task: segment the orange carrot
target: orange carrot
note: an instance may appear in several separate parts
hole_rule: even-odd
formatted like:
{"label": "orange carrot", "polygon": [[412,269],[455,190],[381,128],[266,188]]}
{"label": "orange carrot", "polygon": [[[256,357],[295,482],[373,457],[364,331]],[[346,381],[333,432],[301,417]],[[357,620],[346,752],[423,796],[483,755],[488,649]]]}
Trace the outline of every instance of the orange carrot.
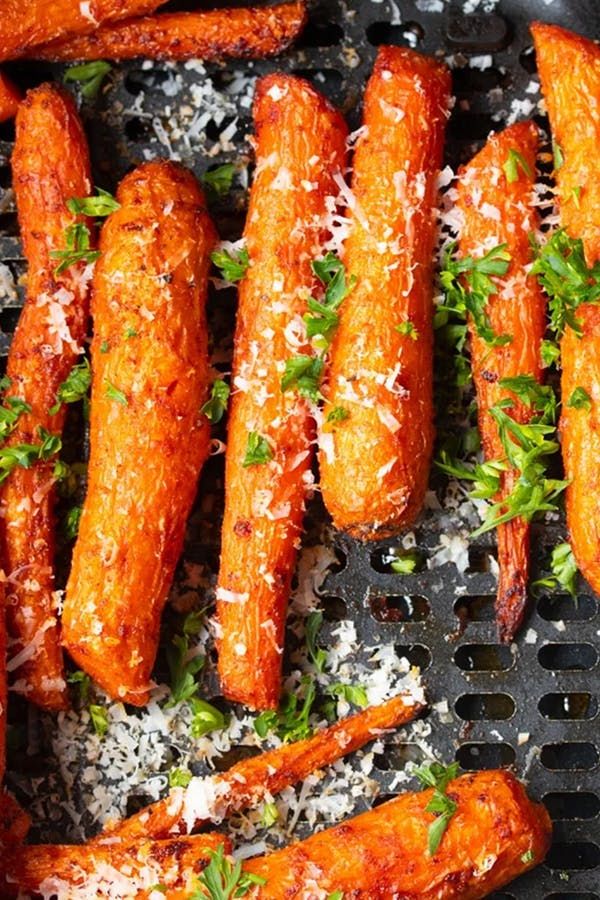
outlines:
{"label": "orange carrot", "polygon": [[22,98],[19,90],[3,72],[0,72],[0,122],[3,122],[14,117],[17,112],[18,106]]}
{"label": "orange carrot", "polygon": [[[555,172],[560,208],[561,223],[572,238],[582,238],[588,266],[600,261],[600,49],[597,44],[557,26],[535,23],[532,27],[542,89],[546,103],[554,140],[562,163]],[[600,591],[600,432],[600,308],[590,304],[582,304],[575,310],[581,329],[581,337],[568,325],[561,340],[561,445],[565,476],[570,482],[566,492],[567,523],[573,552],[579,568],[594,590]],[[577,387],[583,389],[589,398],[590,408],[575,408],[568,403]]]}
{"label": "orange carrot", "polygon": [[[337,193],[334,178],[344,167],[346,127],[340,115],[306,81],[282,74],[267,76],[258,83],[254,107],[257,165],[244,236],[251,265],[241,283],[232,380],[234,391],[230,414],[226,460],[226,493],[217,599],[221,634],[219,642],[219,672],[224,696],[260,710],[278,706],[286,608],[303,518],[305,493],[311,484],[313,421],[309,402],[294,389],[283,391],[282,382],[287,360],[308,353],[301,315],[307,311],[306,300],[317,283],[310,262],[321,256],[326,196]],[[262,462],[249,463],[248,447],[253,439],[263,443]]]}
{"label": "orange carrot", "polygon": [[267,7],[223,9],[159,14],[103,26],[84,36],[53,42],[41,47],[33,47],[28,54],[32,58],[64,61],[105,59],[118,60],[140,57],[174,60],[197,58],[208,61],[229,57],[238,58],[259,58],[283,52],[299,35],[306,21],[306,7],[304,2],[290,2]]}
{"label": "orange carrot", "polygon": [[88,485],[63,611],[64,643],[71,655],[110,695],[140,706],[147,702],[150,676],[158,645],[160,618],[183,542],[186,520],[195,495],[198,476],[209,449],[209,422],[199,411],[208,393],[209,375],[205,305],[209,257],[216,236],[197,182],[190,172],[173,163],[157,161],[140,166],[122,181],[117,196],[121,206],[105,223],[100,240],[101,255],[94,276],[91,410]]}
{"label": "orange carrot", "polygon": [[340,307],[340,324],[332,345],[326,395],[332,409],[342,407],[347,417],[326,426],[320,440],[321,483],[324,500],[336,527],[362,539],[386,535],[411,522],[421,507],[427,484],[433,438],[432,357],[432,262],[435,227],[436,178],[441,160],[450,84],[449,72],[444,65],[401,47],[381,47],[366,90],[363,121],[365,131],[358,142],[354,158],[352,227],[343,255],[347,270],[358,278],[358,285]]}
{"label": "orange carrot", "polygon": [[[9,352],[7,371],[10,383],[4,405],[16,398],[27,403],[30,409],[19,416],[7,446],[41,445],[43,431],[60,436],[64,424],[65,407],[52,414],[60,385],[68,376],[79,355],[87,331],[89,279],[85,263],[79,262],[56,275],[57,262],[50,254],[66,246],[65,230],[77,220],[67,208],[69,198],[88,196],[91,190],[89,157],[86,139],[72,97],[50,85],[43,85],[29,92],[19,108],[16,125],[16,142],[12,159],[13,179],[25,256],[28,262],[27,297]],[[15,467],[4,483],[2,493],[5,509],[3,524],[4,558],[10,585],[7,608],[9,633],[16,641],[8,665],[19,691],[44,708],[63,708],[67,702],[56,610],[54,575],[54,458],[35,462],[28,468]]]}
{"label": "orange carrot", "polygon": [[219,820],[232,813],[256,804],[267,795],[272,795],[305,778],[311,773],[355,751],[383,731],[406,723],[414,718],[423,706],[406,695],[399,695],[378,706],[371,707],[338,722],[307,739],[282,746],[236,764],[223,774],[213,777],[208,788],[201,790],[204,779],[195,779],[187,789],[175,788],[169,795],[129,818],[111,825],[107,829],[107,833],[131,841],[146,836],[161,838],[199,828],[210,821],[194,811],[195,798],[209,795],[215,799],[215,814]]}
{"label": "orange carrot", "polygon": [[[502,346],[492,346],[478,333],[471,320],[469,324],[473,375],[477,391],[479,426],[486,460],[505,458],[505,454],[496,423],[489,414],[490,408],[508,398],[515,404],[509,413],[517,422],[526,423],[532,418],[532,410],[500,384],[501,379],[524,375],[532,376],[539,382],[542,376],[540,349],[545,330],[545,299],[535,276],[526,274],[526,267],[533,261],[529,235],[539,227],[538,215],[532,204],[537,149],[539,140],[536,125],[524,121],[492,136],[484,147],[460,173],[458,205],[463,217],[459,243],[461,256],[479,256],[498,245],[505,244],[511,259],[505,276],[495,279],[499,291],[489,297],[484,311],[495,335],[508,335],[512,340]],[[499,581],[496,604],[496,616],[501,640],[511,642],[521,623],[526,609],[529,562],[529,523],[520,517],[498,526]],[[510,493],[518,475],[513,469],[504,472],[502,497]]]}

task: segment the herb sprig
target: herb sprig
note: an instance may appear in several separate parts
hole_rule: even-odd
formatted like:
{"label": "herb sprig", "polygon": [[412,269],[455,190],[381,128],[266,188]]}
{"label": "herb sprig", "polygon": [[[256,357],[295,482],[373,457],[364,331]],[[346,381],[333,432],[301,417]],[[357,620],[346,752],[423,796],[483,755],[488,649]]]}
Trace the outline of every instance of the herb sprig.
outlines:
{"label": "herb sprig", "polygon": [[210,861],[199,877],[200,888],[191,895],[190,900],[232,900],[246,895],[252,888],[266,884],[266,880],[260,876],[242,871],[242,862],[232,860],[225,856],[224,848],[221,844],[217,849],[209,851]]}
{"label": "herb sprig", "polygon": [[210,396],[206,403],[201,407],[200,412],[213,424],[220,422],[224,415],[227,408],[230,391],[229,385],[221,379],[216,379],[212,384]]}
{"label": "herb sprig", "polygon": [[88,99],[94,99],[97,95],[104,79],[113,67],[107,62],[99,60],[83,64],[73,66],[67,69],[63,79],[65,83],[75,83],[79,84],[82,96]]}
{"label": "herb sprig", "polygon": [[58,389],[56,396],[56,402],[49,410],[50,415],[55,415],[60,409],[62,404],[70,404],[75,403],[87,397],[91,382],[91,370],[89,361],[85,358],[82,362],[74,365],[66,379],[62,382]]}
{"label": "herb sprig", "polygon": [[559,544],[552,550],[550,566],[552,574],[536,581],[532,585],[533,590],[546,589],[552,590],[558,587],[564,588],[574,599],[576,595],[576,589],[578,568],[570,543],[564,542]]}
{"label": "herb sprig", "polygon": [[313,730],[309,724],[309,719],[316,696],[316,688],[312,679],[308,676],[304,676],[301,680],[302,699],[298,694],[290,693],[284,694],[279,709],[266,711],[257,716],[254,722],[255,731],[261,738],[265,738],[269,732],[274,731],[285,743],[304,739],[312,735]]}
{"label": "herb sprig", "polygon": [[438,849],[450,821],[458,809],[457,804],[446,793],[450,781],[457,777],[459,769],[459,763],[453,763],[447,766],[437,762],[426,765],[422,765],[413,772],[425,790],[432,787],[434,791],[431,799],[425,808],[429,812],[433,813],[437,816],[428,828],[428,850],[429,856],[434,856]]}
{"label": "herb sprig", "polygon": [[249,266],[249,255],[246,247],[242,247],[238,251],[223,249],[212,251],[210,258],[214,265],[219,269],[224,280],[232,284],[239,282],[245,275]]}

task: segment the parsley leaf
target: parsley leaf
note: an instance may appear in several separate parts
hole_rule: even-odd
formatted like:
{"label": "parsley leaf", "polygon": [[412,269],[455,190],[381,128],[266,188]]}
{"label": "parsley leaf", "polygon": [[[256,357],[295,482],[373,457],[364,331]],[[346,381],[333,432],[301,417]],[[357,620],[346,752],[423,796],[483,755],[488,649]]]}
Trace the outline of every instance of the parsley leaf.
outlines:
{"label": "parsley leaf", "polygon": [[87,704],[91,686],[91,679],[89,675],[81,670],[77,670],[67,674],[67,682],[70,684],[74,684],[79,685],[79,694],[82,703]]}
{"label": "parsley leaf", "polygon": [[323,399],[319,389],[324,367],[324,359],[303,355],[288,359],[285,363],[285,372],[281,380],[281,390],[284,392],[291,389],[297,389],[300,395],[316,403],[319,399]]}
{"label": "parsley leaf", "polygon": [[326,899],[327,900],[343,900],[344,896],[344,892],[340,891],[341,890],[337,890],[331,893],[330,893]]}
{"label": "parsley leaf", "polygon": [[302,701],[298,695],[290,693],[284,694],[279,709],[264,712],[257,716],[254,722],[254,729],[262,739],[271,731],[275,731],[283,741],[290,742],[310,737],[313,731],[309,724],[309,718],[316,695],[316,690],[313,682],[307,675],[301,679],[301,687],[305,693]]}
{"label": "parsley leaf", "polygon": [[189,638],[198,634],[200,630],[204,611],[195,610],[188,614],[183,623],[183,634],[174,635],[166,652],[171,684],[171,697],[166,705],[167,709],[190,699],[197,693],[198,685],[195,675],[204,667],[205,657],[200,655],[190,656]]}
{"label": "parsley leaf", "polygon": [[527,850],[529,851],[524,852],[521,856],[521,861],[526,864],[534,861],[535,857],[532,849]]}
{"label": "parsley leaf", "polygon": [[390,567],[393,572],[399,574],[412,574],[418,566],[422,563],[422,558],[421,554],[417,549],[412,550],[394,551],[394,558],[390,562]]}
{"label": "parsley leaf", "polygon": [[172,768],[168,774],[168,781],[169,787],[187,787],[193,777],[191,772],[189,770],[181,768]]}
{"label": "parsley leaf", "polygon": [[592,407],[592,402],[591,398],[587,392],[583,387],[579,386],[573,390],[567,402],[567,407],[577,409],[585,409],[586,411],[590,411]]}
{"label": "parsley leaf", "polygon": [[64,532],[67,540],[73,540],[77,537],[82,511],[83,511],[81,506],[72,506],[67,512],[64,523]]}
{"label": "parsley leaf", "polygon": [[506,176],[508,183],[512,183],[518,180],[519,176],[519,167],[525,175],[532,177],[532,172],[529,165],[521,153],[511,147],[508,152],[508,156],[506,161],[502,167]]}
{"label": "parsley leaf", "polygon": [[576,596],[576,588],[578,569],[576,561],[571,547],[569,543],[564,542],[557,545],[553,550],[551,556],[551,576],[537,580],[532,586],[533,590],[541,588],[552,589],[560,587],[567,591],[574,599]]}
{"label": "parsley leaf", "polygon": [[321,302],[309,296],[307,303],[308,308],[313,315],[308,313],[304,315],[308,337],[322,336],[328,345],[339,323],[339,317],[337,311],[342,303],[357,283],[356,276],[351,276],[346,282],[346,271],[343,263],[334,253],[328,252],[323,258],[312,262],[311,267],[314,273],[325,288],[324,298]]}
{"label": "parsley leaf", "polygon": [[221,379],[216,379],[212,385],[210,397],[200,409],[200,413],[206,416],[211,423],[215,424],[221,421],[227,408],[230,391],[229,385]]}
{"label": "parsley leaf", "polygon": [[214,196],[219,197],[228,193],[232,186],[233,179],[236,169],[235,165],[231,163],[226,163],[216,168],[206,172],[200,177],[203,184]]}
{"label": "parsley leaf", "polygon": [[31,406],[21,398],[17,397],[5,397],[4,402],[5,406],[0,406],[0,441],[5,440],[14,430],[21,415],[31,411]]}
{"label": "parsley leaf", "polygon": [[91,372],[89,360],[85,359],[80,363],[74,365],[69,374],[59,387],[56,396],[56,402],[49,410],[50,415],[55,415],[59,411],[62,404],[71,404],[77,402],[86,397],[88,391],[91,383]]}
{"label": "parsley leaf", "polygon": [[434,792],[431,799],[425,808],[427,812],[435,813],[436,817],[429,827],[428,832],[428,852],[430,856],[435,855],[450,821],[457,810],[457,804],[446,793],[449,783],[457,776],[459,769],[459,763],[453,763],[447,766],[437,762],[426,765],[422,765],[415,770],[414,774],[423,786],[424,789],[433,788]]}
{"label": "parsley leaf", "polygon": [[305,622],[305,636],[308,653],[316,668],[320,674],[324,671],[328,653],[317,645],[317,639],[323,620],[323,615],[321,611],[314,611],[310,613]]}
{"label": "parsley leaf", "polygon": [[67,202],[67,207],[72,214],[76,215],[82,215],[95,218],[104,218],[120,208],[120,204],[111,193],[100,188],[96,188],[97,195],[83,198],[72,197]]}
{"label": "parsley leaf", "polygon": [[540,354],[543,366],[546,368],[558,362],[560,355],[559,347],[555,341],[543,339],[541,343],[540,348]]}
{"label": "parsley leaf", "polygon": [[100,738],[104,737],[108,730],[109,725],[108,712],[106,708],[97,704],[90,704],[88,708],[92,724],[96,733]]}
{"label": "parsley leaf", "polygon": [[444,253],[440,278],[445,296],[445,303],[438,307],[438,315],[443,310],[451,311],[466,321],[468,314],[472,319],[477,333],[489,346],[502,346],[513,340],[510,335],[496,335],[492,328],[486,310],[487,301],[490,296],[497,293],[497,287],[490,275],[502,276],[507,273],[511,257],[506,248],[506,244],[497,245],[480,258],[469,256],[454,259],[455,244],[448,245]]}
{"label": "parsley leaf", "polygon": [[337,406],[330,410],[326,417],[326,422],[330,423],[342,421],[346,420],[350,414],[349,410],[341,406]]}
{"label": "parsley leaf", "polygon": [[327,686],[325,691],[328,695],[342,699],[361,708],[366,708],[368,705],[368,699],[366,691],[362,686],[348,684],[340,682],[336,682]]}
{"label": "parsley leaf", "polygon": [[261,820],[261,824],[266,828],[270,828],[278,820],[279,816],[278,808],[274,802],[268,802],[263,805]]}
{"label": "parsley leaf", "polygon": [[225,856],[223,844],[216,849],[209,852],[210,861],[199,877],[200,888],[191,895],[190,900],[232,900],[246,895],[253,887],[266,884],[266,880],[258,875],[242,872],[242,864],[240,860],[234,861]]}
{"label": "parsley leaf", "polygon": [[407,320],[395,326],[394,326],[396,331],[400,333],[401,335],[410,337],[414,341],[418,340],[419,337],[419,333],[412,322]]}
{"label": "parsley leaf", "polygon": [[122,405],[128,405],[128,400],[125,394],[117,388],[107,379],[105,379],[105,396],[110,399]]}
{"label": "parsley leaf", "polygon": [[226,727],[228,719],[219,709],[206,701],[196,697],[192,697],[190,701],[192,712],[192,720],[190,730],[192,738],[198,738],[213,731],[220,730]]}
{"label": "parsley leaf", "polygon": [[249,257],[247,248],[244,247],[239,250],[231,252],[225,249],[213,251],[210,256],[211,260],[216,267],[220,269],[223,279],[231,283],[235,283],[239,281],[244,277],[249,266]]}
{"label": "parsley leaf", "polygon": [[244,467],[249,467],[256,464],[263,464],[269,462],[273,457],[273,451],[267,439],[255,431],[248,432],[247,445],[245,455],[242,465]]}
{"label": "parsley leaf", "polygon": [[100,60],[73,66],[67,69],[63,79],[65,83],[78,83],[82,94],[87,99],[94,99],[97,95],[104,79],[112,67],[109,63]]}
{"label": "parsley leaf", "polygon": [[559,144],[554,140],[552,142],[553,164],[555,172],[559,170],[562,166],[564,162],[564,158],[562,150]]}
{"label": "parsley leaf", "polygon": [[583,303],[597,305],[600,301],[600,261],[590,268],[586,263],[582,239],[570,238],[564,229],[558,229],[543,246],[535,246],[537,256],[531,270],[532,274],[536,274],[540,283],[549,296],[550,327],[557,336],[561,336],[567,326],[571,327],[577,335],[581,336],[581,323],[576,314],[577,308]]}
{"label": "parsley leaf", "polygon": [[62,441],[58,435],[53,435],[39,425],[38,434],[42,442],[38,444],[19,444],[0,448],[0,483],[4,482],[16,467],[30,468],[37,460],[47,460],[58,453],[62,447]]}
{"label": "parsley leaf", "polygon": [[84,223],[74,223],[65,230],[65,237],[66,249],[50,251],[50,257],[60,261],[54,270],[54,275],[57,276],[76,263],[80,262],[93,263],[100,257],[100,251],[91,249],[90,244],[90,230]]}

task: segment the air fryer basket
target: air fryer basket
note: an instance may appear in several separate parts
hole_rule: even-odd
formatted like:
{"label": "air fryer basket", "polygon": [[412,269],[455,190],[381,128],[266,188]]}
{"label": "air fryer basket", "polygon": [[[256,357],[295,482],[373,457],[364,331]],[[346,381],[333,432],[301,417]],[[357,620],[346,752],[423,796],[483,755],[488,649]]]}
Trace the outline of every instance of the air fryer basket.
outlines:
{"label": "air fryer basket", "polygon": [[[598,678],[598,601],[583,583],[576,604],[569,596],[547,593],[539,599],[515,645],[498,645],[493,618],[495,545],[489,534],[470,545],[468,568],[461,575],[453,563],[402,577],[389,568],[390,540],[363,545],[338,535],[333,540],[340,562],[324,584],[325,638],[343,613],[355,621],[359,641],[368,645],[393,641],[399,652],[421,667],[432,705],[448,703],[449,715],[432,717],[431,745],[441,760],[457,759],[465,770],[508,765],[526,780],[533,796],[544,800],[554,821],[554,843],[545,863],[497,897],[592,899],[600,882]],[[83,106],[98,182],[110,188],[134,164],[149,156],[175,154],[198,172],[249,152],[246,137],[251,130],[248,83],[244,80],[279,68],[308,77],[343,110],[353,128],[359,126],[360,100],[379,43],[410,45],[425,53],[453,57],[456,104],[449,126],[446,161],[454,167],[467,159],[493,128],[502,128],[502,122],[532,115],[545,127],[538,113],[535,68],[528,23],[536,18],[555,22],[592,37],[600,37],[600,3],[596,0],[378,0],[319,0],[312,5],[309,25],[298,45],[279,59],[253,63],[206,66],[208,76],[227,98],[226,108],[204,122],[192,141],[174,111],[189,96],[192,108],[198,84],[206,77],[196,66],[132,63],[116,66],[108,88],[94,106]],[[216,567],[223,457],[211,461],[201,482],[217,492],[215,511],[200,500],[193,521],[200,523],[186,547],[185,558]],[[18,278],[24,270],[10,185],[11,129],[5,125],[0,137],[0,258]],[[376,758],[376,774],[383,796],[406,760],[419,758],[417,745],[396,743]],[[244,193],[239,187],[233,196],[217,202],[213,212],[223,237],[238,237],[243,220]],[[532,547],[533,579],[564,530],[560,524],[534,527]],[[44,767],[53,765],[42,743],[34,760],[15,760],[8,786],[44,777]],[[22,299],[22,290],[0,302],[0,354],[6,355]],[[417,544],[427,556],[445,531],[441,513],[431,509],[416,528]],[[222,294],[212,302],[213,329],[219,339],[231,329],[233,301]],[[62,67],[28,64],[11,67],[23,85],[62,75]],[[325,516],[317,499],[309,509],[309,536],[317,531]],[[181,90],[172,101],[167,83],[177,78]],[[217,694],[217,686],[208,682],[202,695]]]}

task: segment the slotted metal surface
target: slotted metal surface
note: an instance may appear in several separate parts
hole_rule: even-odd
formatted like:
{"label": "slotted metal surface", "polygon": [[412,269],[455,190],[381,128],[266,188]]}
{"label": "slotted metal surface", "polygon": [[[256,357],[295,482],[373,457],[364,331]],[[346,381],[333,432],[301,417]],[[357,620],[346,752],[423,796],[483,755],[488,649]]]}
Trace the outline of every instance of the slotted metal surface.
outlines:
{"label": "slotted metal surface", "polygon": [[[600,897],[600,831],[598,701],[598,603],[583,584],[577,604],[565,596],[542,596],[515,646],[498,645],[492,611],[495,586],[492,537],[471,545],[469,567],[461,576],[452,563],[404,577],[393,573],[389,565],[390,541],[360,545],[341,536],[334,539],[341,563],[325,582],[323,604],[328,620],[324,636],[343,615],[355,620],[359,639],[368,645],[393,641],[400,652],[422,667],[432,704],[448,700],[447,723],[435,719],[430,741],[441,759],[456,758],[466,770],[508,765],[528,781],[532,795],[545,801],[554,821],[554,844],[546,862],[499,896],[527,899]],[[174,77],[181,79],[176,104],[180,107],[188,95],[192,106],[199,72],[193,68],[133,63],[116,67],[109,88],[94,108],[84,107],[98,182],[110,188],[135,163],[166,150],[160,141],[198,172],[249,152],[245,137],[252,130],[246,92],[233,77],[234,70],[250,78],[279,67],[308,77],[346,113],[352,128],[360,124],[360,97],[379,43],[406,44],[426,53],[454,57],[454,82],[457,104],[450,122],[447,155],[452,166],[467,159],[491,129],[500,127],[515,98],[523,103],[536,70],[527,23],[536,18],[557,22],[593,37],[600,37],[600,7],[596,0],[500,0],[491,13],[482,11],[487,2],[465,4],[480,11],[465,16],[463,4],[436,0],[400,0],[375,2],[325,1],[312,5],[310,23],[298,47],[277,61],[206,67],[214,85],[228,98],[230,118],[207,124],[193,140],[183,137],[180,114],[163,86]],[[5,127],[0,139],[0,257],[19,278],[23,270],[9,184],[10,128]],[[395,744],[376,761],[383,793],[389,788],[395,769],[421,754],[416,745]],[[244,193],[238,189],[233,198],[216,205],[215,218],[223,236],[238,237],[243,220]],[[215,569],[218,538],[213,508],[202,514],[205,543],[186,546],[186,559],[201,559]],[[416,529],[417,543],[426,558],[438,544],[443,528],[440,513],[429,511]],[[564,531],[555,526],[535,528],[532,547],[534,574]],[[5,355],[22,297],[2,302],[0,352]],[[14,66],[15,75],[32,83],[61,73],[60,66]],[[225,303],[225,313],[213,313],[213,326],[220,334],[230,329],[233,305]],[[212,461],[205,479],[221,487],[221,461]],[[230,146],[220,146],[217,135],[238,117]],[[491,54],[493,62],[482,69],[469,66],[471,58]],[[321,521],[324,513],[316,502],[308,513],[312,523]],[[135,104],[143,87],[143,105]]]}

